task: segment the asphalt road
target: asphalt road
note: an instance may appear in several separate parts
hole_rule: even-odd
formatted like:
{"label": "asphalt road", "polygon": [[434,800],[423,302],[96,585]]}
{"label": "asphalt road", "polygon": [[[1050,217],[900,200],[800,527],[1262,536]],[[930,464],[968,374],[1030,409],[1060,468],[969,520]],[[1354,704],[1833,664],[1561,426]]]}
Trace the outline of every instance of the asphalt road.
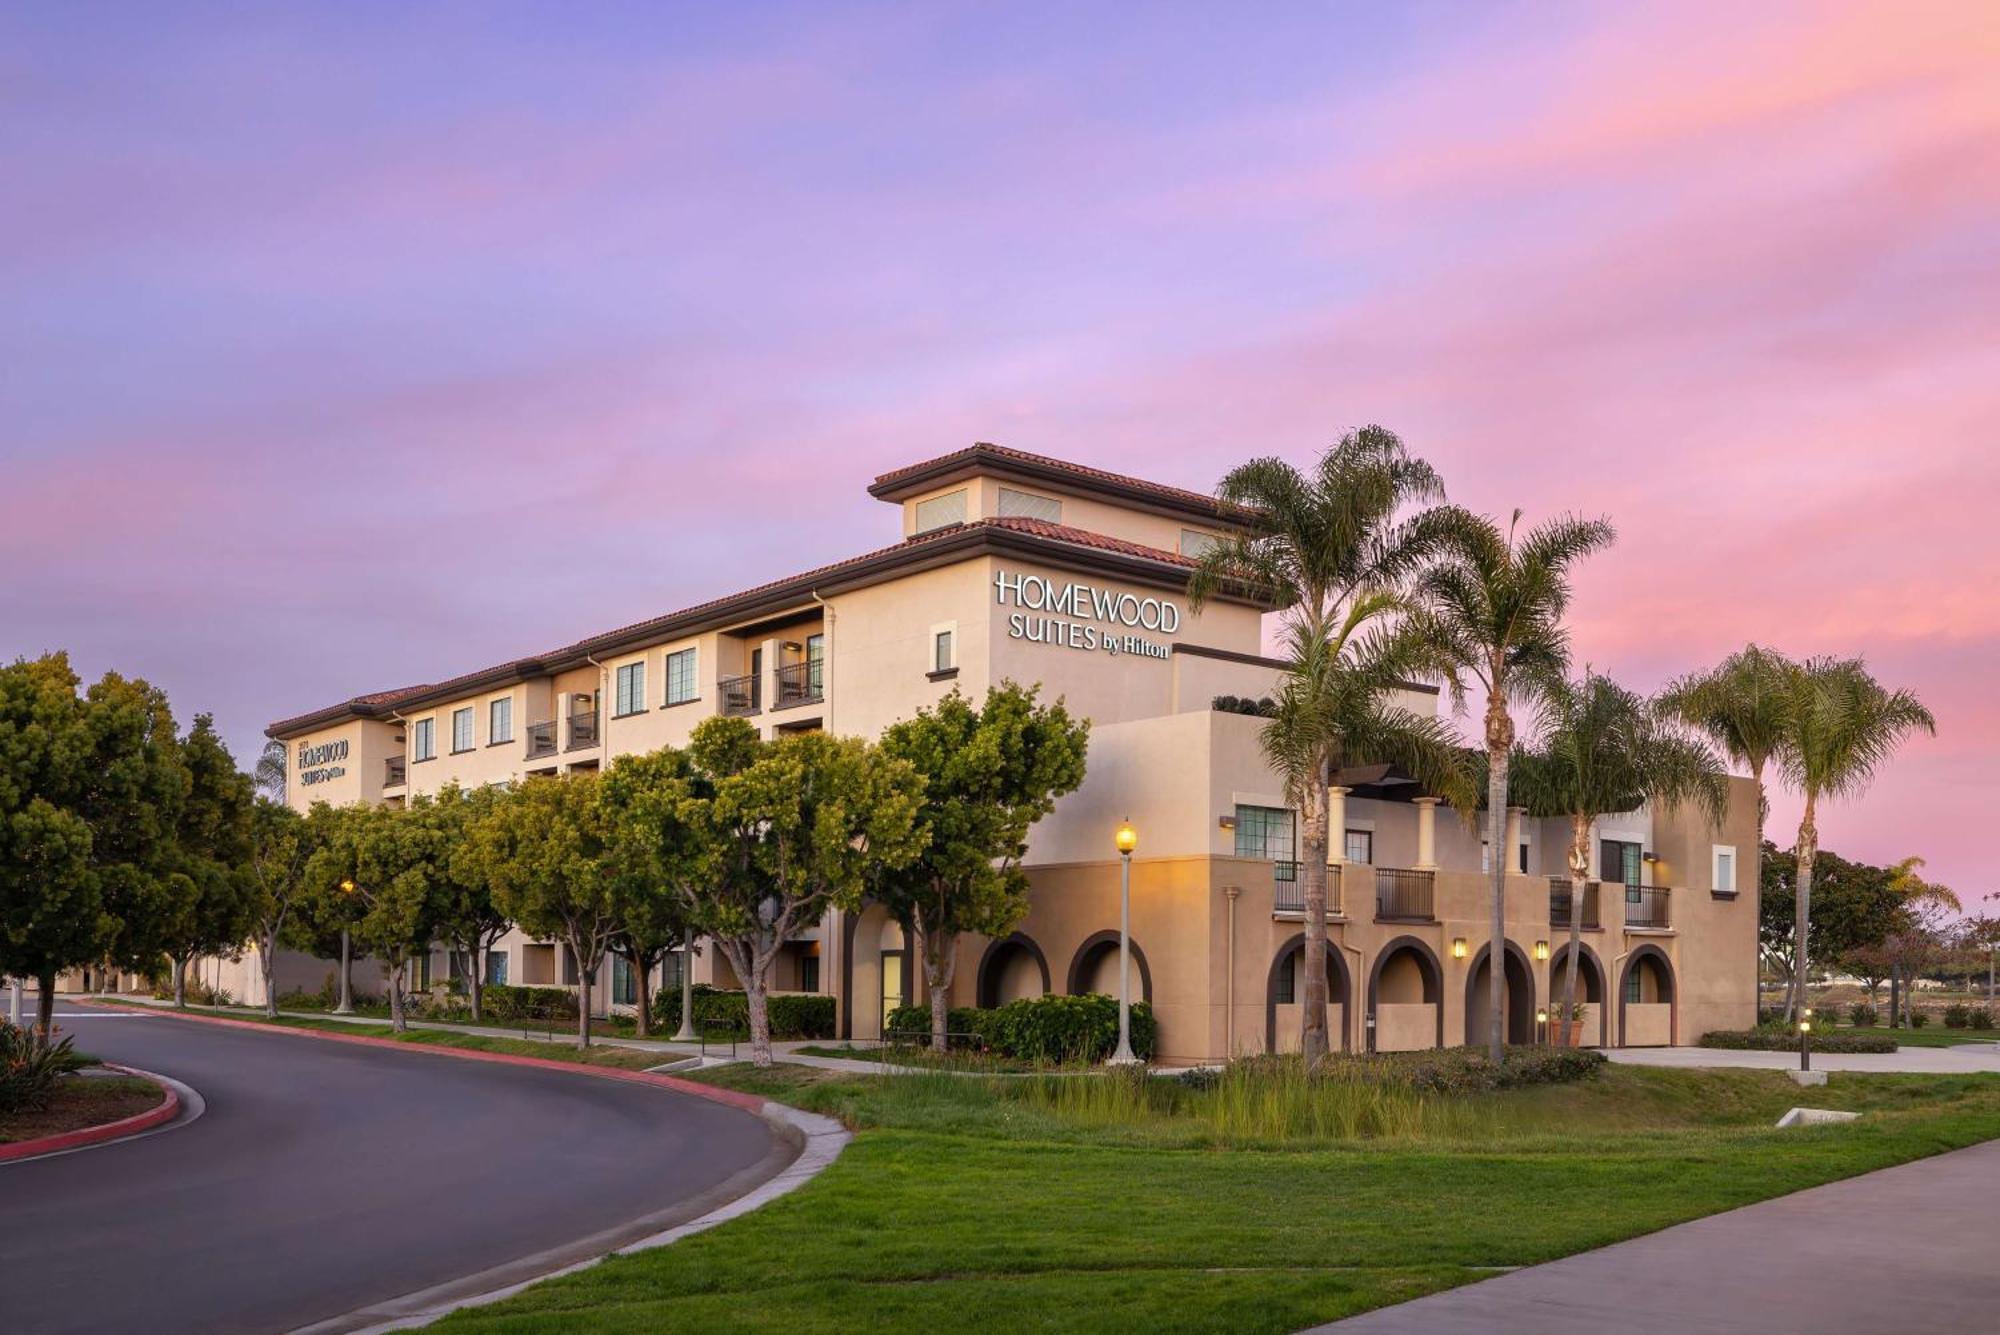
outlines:
{"label": "asphalt road", "polygon": [[263,1332],[287,1330],[590,1238],[682,1201],[691,1210],[728,1178],[770,1158],[777,1146],[768,1124],[752,1113],[660,1089],[561,1073],[222,1028],[164,1017],[87,1011],[64,1004],[59,1021],[94,1055],[180,1079],[204,1096],[207,1111],[190,1123],[131,1141],[0,1167],[0,1327],[11,1332]]}

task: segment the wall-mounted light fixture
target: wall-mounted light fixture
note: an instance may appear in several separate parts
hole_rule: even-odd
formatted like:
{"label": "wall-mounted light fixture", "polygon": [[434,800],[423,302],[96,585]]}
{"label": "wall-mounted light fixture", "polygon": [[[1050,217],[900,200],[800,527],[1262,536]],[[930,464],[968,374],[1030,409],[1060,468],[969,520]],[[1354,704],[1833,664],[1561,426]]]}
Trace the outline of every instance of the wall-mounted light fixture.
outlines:
{"label": "wall-mounted light fixture", "polygon": [[1550,955],[1549,943],[1545,940],[1537,940],[1533,947],[1534,958],[1538,961],[1546,961]]}
{"label": "wall-mounted light fixture", "polygon": [[1455,959],[1465,959],[1468,953],[1467,940],[1462,937],[1455,937],[1452,942],[1451,953]]}
{"label": "wall-mounted light fixture", "polygon": [[1231,830],[1235,829],[1237,824],[1236,817],[1232,814],[1226,814],[1219,817],[1219,828],[1226,830]]}

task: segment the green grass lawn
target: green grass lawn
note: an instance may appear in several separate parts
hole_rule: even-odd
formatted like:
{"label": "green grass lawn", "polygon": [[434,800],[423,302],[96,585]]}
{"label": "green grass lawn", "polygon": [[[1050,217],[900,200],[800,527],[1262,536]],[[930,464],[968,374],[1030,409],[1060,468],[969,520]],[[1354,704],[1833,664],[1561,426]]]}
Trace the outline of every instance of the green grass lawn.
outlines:
{"label": "green grass lawn", "polygon": [[1230,1107],[1222,1092],[1109,1078],[979,1080],[945,1075],[852,1076],[786,1066],[720,1068],[709,1079],[838,1116],[859,1131],[842,1158],[806,1187],[742,1218],[669,1247],[616,1259],[445,1322],[460,1333],[715,1329],[782,1332],[939,1329],[1287,1331],[1809,1186],[2000,1135],[2000,1077],[1834,1076],[1810,1101],[1869,1113],[1857,1123],[1777,1133],[1769,1124],[1802,1096],[1781,1073],[1612,1067],[1582,1084],[1453,1097],[1345,1091],[1330,1103],[1362,1112],[1374,1135],[1311,1138],[1284,1131],[1272,1108]]}
{"label": "green grass lawn", "polygon": [[[1938,1026],[1933,1024],[1920,1029],[1905,1028],[1892,1031],[1885,1026],[1877,1026],[1870,1030],[1854,1030],[1854,1032],[1873,1032],[1892,1035],[1899,1046],[1932,1048],[1956,1046],[1965,1044],[2000,1042],[2000,1031],[1992,1030],[1979,1031],[1966,1029],[1958,1030]],[[1852,1026],[1841,1026],[1840,1031],[1850,1031]]]}

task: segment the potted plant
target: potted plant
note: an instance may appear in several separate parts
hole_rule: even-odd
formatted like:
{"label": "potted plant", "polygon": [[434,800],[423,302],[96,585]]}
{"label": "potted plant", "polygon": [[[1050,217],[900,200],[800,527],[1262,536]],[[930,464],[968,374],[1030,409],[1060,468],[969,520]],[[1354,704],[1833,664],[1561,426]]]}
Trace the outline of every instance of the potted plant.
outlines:
{"label": "potted plant", "polygon": [[1556,1046],[1578,1047],[1584,1046],[1584,1022],[1586,1015],[1585,1003],[1576,1003],[1571,1007],[1568,1016],[1559,1019],[1556,1028]]}

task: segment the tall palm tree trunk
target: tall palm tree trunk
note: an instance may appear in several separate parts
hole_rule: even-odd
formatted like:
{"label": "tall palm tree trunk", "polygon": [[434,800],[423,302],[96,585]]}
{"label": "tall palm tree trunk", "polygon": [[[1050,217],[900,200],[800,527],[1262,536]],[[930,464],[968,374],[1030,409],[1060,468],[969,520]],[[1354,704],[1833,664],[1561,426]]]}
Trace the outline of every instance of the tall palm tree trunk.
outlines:
{"label": "tall palm tree trunk", "polygon": [[1301,995],[1301,1052],[1308,1069],[1319,1065],[1329,1055],[1327,954],[1327,871],[1329,844],[1328,766],[1321,762],[1300,794],[1301,820],[1300,878],[1305,916],[1303,976]]}
{"label": "tall palm tree trunk", "polygon": [[1491,881],[1491,939],[1489,951],[1489,997],[1488,1056],[1496,1065],[1502,1062],[1505,1032],[1504,995],[1505,967],[1505,884],[1509,850],[1502,848],[1505,832],[1510,754],[1513,742],[1513,725],[1498,684],[1488,698],[1485,725],[1489,765],[1488,784],[1488,840]]}
{"label": "tall palm tree trunk", "polygon": [[1583,816],[1572,816],[1572,838],[1568,858],[1571,891],[1567,964],[1561,1012],[1563,1041],[1569,1043],[1572,1028],[1577,1024],[1575,1015],[1580,949],[1580,919],[1589,865],[1588,859],[1589,819]]}
{"label": "tall palm tree trunk", "polygon": [[1816,795],[1809,790],[1805,795],[1805,803],[1795,851],[1797,862],[1795,897],[1793,992],[1787,1020],[1795,1020],[1805,1004],[1808,956],[1807,950],[1813,870],[1817,852]]}

